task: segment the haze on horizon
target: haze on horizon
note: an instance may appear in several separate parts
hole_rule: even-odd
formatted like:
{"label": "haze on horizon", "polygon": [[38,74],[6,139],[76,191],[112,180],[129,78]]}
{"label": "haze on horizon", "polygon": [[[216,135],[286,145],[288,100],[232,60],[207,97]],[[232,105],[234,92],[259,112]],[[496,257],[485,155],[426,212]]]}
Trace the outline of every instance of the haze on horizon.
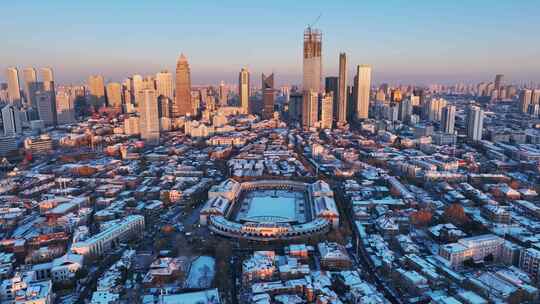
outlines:
{"label": "haze on horizon", "polygon": [[540,42],[538,38],[540,1],[526,0],[512,3],[508,1],[407,1],[392,0],[385,3],[341,1],[290,1],[179,1],[72,1],[62,0],[51,2],[29,0],[4,3],[2,8],[4,17],[0,19],[2,46],[0,53],[0,81],[5,81],[5,69],[10,66],[52,66],[58,83],[83,83],[90,74],[102,74],[106,80],[119,81],[135,73],[152,74],[164,69],[172,71],[181,52],[188,56],[194,85],[217,83],[221,80],[236,84],[239,70],[245,65],[258,80],[260,73],[274,72],[278,84],[301,82],[302,61],[302,35],[304,28],[322,13],[322,17],[315,26],[323,31],[323,76],[337,75],[338,53],[345,50],[349,58],[351,75],[355,64],[372,64],[374,83],[442,83],[491,81],[495,73],[506,74],[508,82],[540,81]]}

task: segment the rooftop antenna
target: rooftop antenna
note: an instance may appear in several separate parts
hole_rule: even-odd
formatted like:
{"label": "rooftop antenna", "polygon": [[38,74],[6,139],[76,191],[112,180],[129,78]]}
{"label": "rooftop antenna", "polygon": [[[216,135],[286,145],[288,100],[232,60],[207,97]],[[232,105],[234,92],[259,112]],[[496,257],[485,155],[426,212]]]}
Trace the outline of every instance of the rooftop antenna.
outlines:
{"label": "rooftop antenna", "polygon": [[310,24],[308,24],[308,28],[310,28],[314,26],[320,19],[322,17],[322,13],[320,13],[314,21]]}

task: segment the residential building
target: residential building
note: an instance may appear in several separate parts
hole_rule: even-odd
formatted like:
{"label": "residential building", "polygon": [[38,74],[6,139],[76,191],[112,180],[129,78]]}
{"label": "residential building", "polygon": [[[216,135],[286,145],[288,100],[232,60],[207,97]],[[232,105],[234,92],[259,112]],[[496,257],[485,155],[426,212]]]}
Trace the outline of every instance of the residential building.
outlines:
{"label": "residential building", "polygon": [[468,108],[466,125],[467,131],[467,138],[473,141],[478,141],[482,139],[483,125],[483,118],[484,114],[483,110],[476,106],[470,106]]}
{"label": "residential building", "polygon": [[158,102],[155,90],[151,89],[144,89],[143,92],[143,98],[141,103],[139,106],[139,121],[140,125],[139,128],[141,135],[141,139],[149,142],[150,143],[154,144],[159,142],[160,132],[159,115],[158,106]]}
{"label": "residential building", "polygon": [[367,65],[358,65],[355,80],[355,90],[356,112],[356,119],[360,120],[369,118],[370,93],[371,85],[371,66]]}

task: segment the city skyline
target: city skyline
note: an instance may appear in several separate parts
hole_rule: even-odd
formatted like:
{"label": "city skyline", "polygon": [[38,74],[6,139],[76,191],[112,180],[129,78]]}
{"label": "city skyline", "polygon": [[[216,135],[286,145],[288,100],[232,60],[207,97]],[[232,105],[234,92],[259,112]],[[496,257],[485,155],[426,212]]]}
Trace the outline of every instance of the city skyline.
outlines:
{"label": "city skyline", "polygon": [[[31,25],[40,22],[54,11],[36,2],[29,1],[11,5],[5,9],[7,17],[0,25],[19,24],[15,29],[4,33],[9,43],[0,56],[0,71],[14,65],[19,68],[49,66],[54,69],[58,83],[81,83],[91,74],[102,74],[107,82],[119,81],[132,74],[153,74],[164,69],[173,71],[176,55],[182,51],[191,61],[193,85],[219,83],[220,79],[233,84],[241,67],[246,67],[254,74],[269,71],[276,73],[276,85],[302,84],[302,60],[298,44],[299,30],[312,23],[321,12],[323,16],[314,26],[323,32],[325,39],[322,61],[323,77],[338,75],[338,54],[345,51],[348,55],[349,67],[365,63],[373,65],[373,83],[437,83],[476,82],[491,79],[493,74],[503,73],[510,82],[540,81],[540,64],[534,58],[540,48],[533,38],[536,19],[529,15],[539,4],[529,1],[527,10],[516,12],[509,4],[480,1],[461,7],[456,5],[421,1],[407,7],[400,7],[398,0],[387,4],[354,4],[339,2],[332,7],[321,2],[305,10],[294,9],[302,4],[287,4],[285,12],[280,9],[285,3],[267,4],[256,8],[236,2],[225,7],[215,2],[207,2],[196,6],[190,2],[180,5],[153,4],[150,8],[145,4],[132,4],[134,11],[127,13],[120,3],[109,4],[100,14],[105,20],[103,24],[88,26],[80,11],[96,11],[104,2],[77,4],[59,3],[54,9],[64,8],[72,13],[65,19],[49,20],[50,34],[30,30]],[[151,9],[158,21],[145,28],[133,21],[145,15],[146,9]],[[61,22],[70,22],[71,18],[78,18],[83,21],[67,28]],[[246,38],[240,43],[230,44],[232,37],[239,35]],[[133,47],[144,38],[147,44],[160,47]],[[55,41],[55,46],[43,47],[45,41]],[[199,22],[191,15],[208,17]],[[352,80],[353,70],[349,68],[347,77]],[[388,9],[395,10],[395,14],[386,15]],[[235,14],[241,14],[243,18],[230,18]],[[7,81],[2,73],[0,81]],[[39,48],[39,55],[32,51]],[[85,61],[78,59],[83,54]],[[219,53],[214,50],[219,45]]]}
{"label": "city skyline", "polygon": [[391,304],[420,303],[441,304],[540,303],[540,72],[537,12],[540,4],[484,1],[329,1],[158,1],[11,1],[0,19],[3,41],[0,61],[0,151],[0,304],[75,304],[198,304]]}

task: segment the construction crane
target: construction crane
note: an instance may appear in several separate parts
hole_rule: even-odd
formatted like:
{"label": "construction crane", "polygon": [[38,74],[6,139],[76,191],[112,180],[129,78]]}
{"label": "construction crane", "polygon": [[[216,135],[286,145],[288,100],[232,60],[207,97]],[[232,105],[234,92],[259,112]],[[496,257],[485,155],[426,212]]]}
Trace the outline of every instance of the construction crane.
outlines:
{"label": "construction crane", "polygon": [[310,24],[308,24],[308,28],[310,28],[316,24],[320,19],[322,17],[322,13],[320,13],[314,21]]}

